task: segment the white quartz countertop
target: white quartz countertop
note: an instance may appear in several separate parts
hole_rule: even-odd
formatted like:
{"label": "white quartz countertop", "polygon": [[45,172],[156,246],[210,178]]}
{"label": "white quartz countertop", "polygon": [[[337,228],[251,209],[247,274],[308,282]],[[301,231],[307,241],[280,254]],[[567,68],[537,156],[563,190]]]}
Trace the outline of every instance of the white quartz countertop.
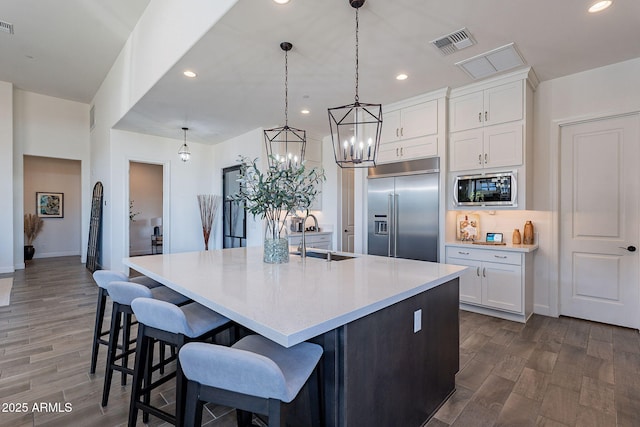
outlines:
{"label": "white quartz countertop", "polygon": [[126,265],[152,278],[256,332],[284,346],[289,347],[329,331],[458,277],[467,267],[369,255],[357,255],[353,259],[329,262],[321,259],[291,255],[288,264],[267,264],[262,261],[263,252],[261,247],[251,247],[208,251],[155,255],[127,258],[123,260]]}
{"label": "white quartz countertop", "polygon": [[489,245],[475,244],[471,242],[456,241],[454,242],[449,242],[445,243],[445,246],[450,247],[459,247],[480,249],[487,250],[496,250],[503,251],[520,252],[527,253],[532,252],[538,249],[538,245],[536,244],[529,245],[521,244],[516,244],[516,245],[509,243],[505,245]]}

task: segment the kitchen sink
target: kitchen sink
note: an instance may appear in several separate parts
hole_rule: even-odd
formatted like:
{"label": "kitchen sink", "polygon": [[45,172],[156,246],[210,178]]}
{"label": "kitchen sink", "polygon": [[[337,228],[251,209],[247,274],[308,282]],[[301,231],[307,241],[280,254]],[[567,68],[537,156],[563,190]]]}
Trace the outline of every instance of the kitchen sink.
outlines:
{"label": "kitchen sink", "polygon": [[[328,259],[328,252],[319,252],[307,250],[306,252],[306,256],[311,258]],[[354,256],[342,255],[334,253],[331,253],[331,261],[339,261],[351,259],[355,258]],[[301,252],[292,252],[293,255],[301,255]]]}

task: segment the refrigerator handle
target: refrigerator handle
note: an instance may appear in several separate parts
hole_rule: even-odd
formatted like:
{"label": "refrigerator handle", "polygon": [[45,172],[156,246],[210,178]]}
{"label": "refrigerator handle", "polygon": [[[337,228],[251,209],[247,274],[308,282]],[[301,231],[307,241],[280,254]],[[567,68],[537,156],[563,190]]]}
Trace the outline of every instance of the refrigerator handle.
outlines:
{"label": "refrigerator handle", "polygon": [[[393,226],[394,222],[394,218],[392,214],[392,209],[393,199],[392,201],[393,194],[389,193],[391,194],[388,194],[388,208],[387,217],[390,224],[388,224],[389,229],[393,234],[394,230]],[[388,254],[387,256],[391,257],[391,235],[387,235],[388,249]]]}
{"label": "refrigerator handle", "polygon": [[394,241],[394,252],[393,256],[397,258],[397,246],[398,224],[398,195],[394,193],[393,197],[394,199],[394,204],[393,221],[394,231],[393,235]]}

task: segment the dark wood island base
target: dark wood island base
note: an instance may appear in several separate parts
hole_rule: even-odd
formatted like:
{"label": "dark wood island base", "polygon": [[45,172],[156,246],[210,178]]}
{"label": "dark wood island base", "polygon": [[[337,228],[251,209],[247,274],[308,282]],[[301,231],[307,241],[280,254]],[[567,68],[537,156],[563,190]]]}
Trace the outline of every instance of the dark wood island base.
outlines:
{"label": "dark wood island base", "polygon": [[[326,426],[395,426],[418,427],[428,421],[455,390],[455,376],[459,367],[459,324],[458,313],[459,295],[458,278],[450,281],[352,322],[312,340],[321,344],[325,349],[322,368],[323,384],[323,405]],[[421,330],[414,332],[414,312],[421,310]]]}

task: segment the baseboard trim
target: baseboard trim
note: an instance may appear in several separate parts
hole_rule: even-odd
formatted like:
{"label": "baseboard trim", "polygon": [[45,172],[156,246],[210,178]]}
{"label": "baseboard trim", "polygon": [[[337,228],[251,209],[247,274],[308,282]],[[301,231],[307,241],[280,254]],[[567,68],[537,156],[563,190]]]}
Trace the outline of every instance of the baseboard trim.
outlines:
{"label": "baseboard trim", "polygon": [[[18,269],[19,267],[10,266],[6,266],[4,267],[0,267],[0,274],[7,273],[13,273],[17,267]],[[23,265],[22,269],[24,269],[24,263],[21,265]]]}
{"label": "baseboard trim", "polygon": [[67,252],[57,252],[39,253],[37,251],[33,259],[42,258],[62,257],[69,256],[81,256],[81,253],[76,251],[69,251]]}

